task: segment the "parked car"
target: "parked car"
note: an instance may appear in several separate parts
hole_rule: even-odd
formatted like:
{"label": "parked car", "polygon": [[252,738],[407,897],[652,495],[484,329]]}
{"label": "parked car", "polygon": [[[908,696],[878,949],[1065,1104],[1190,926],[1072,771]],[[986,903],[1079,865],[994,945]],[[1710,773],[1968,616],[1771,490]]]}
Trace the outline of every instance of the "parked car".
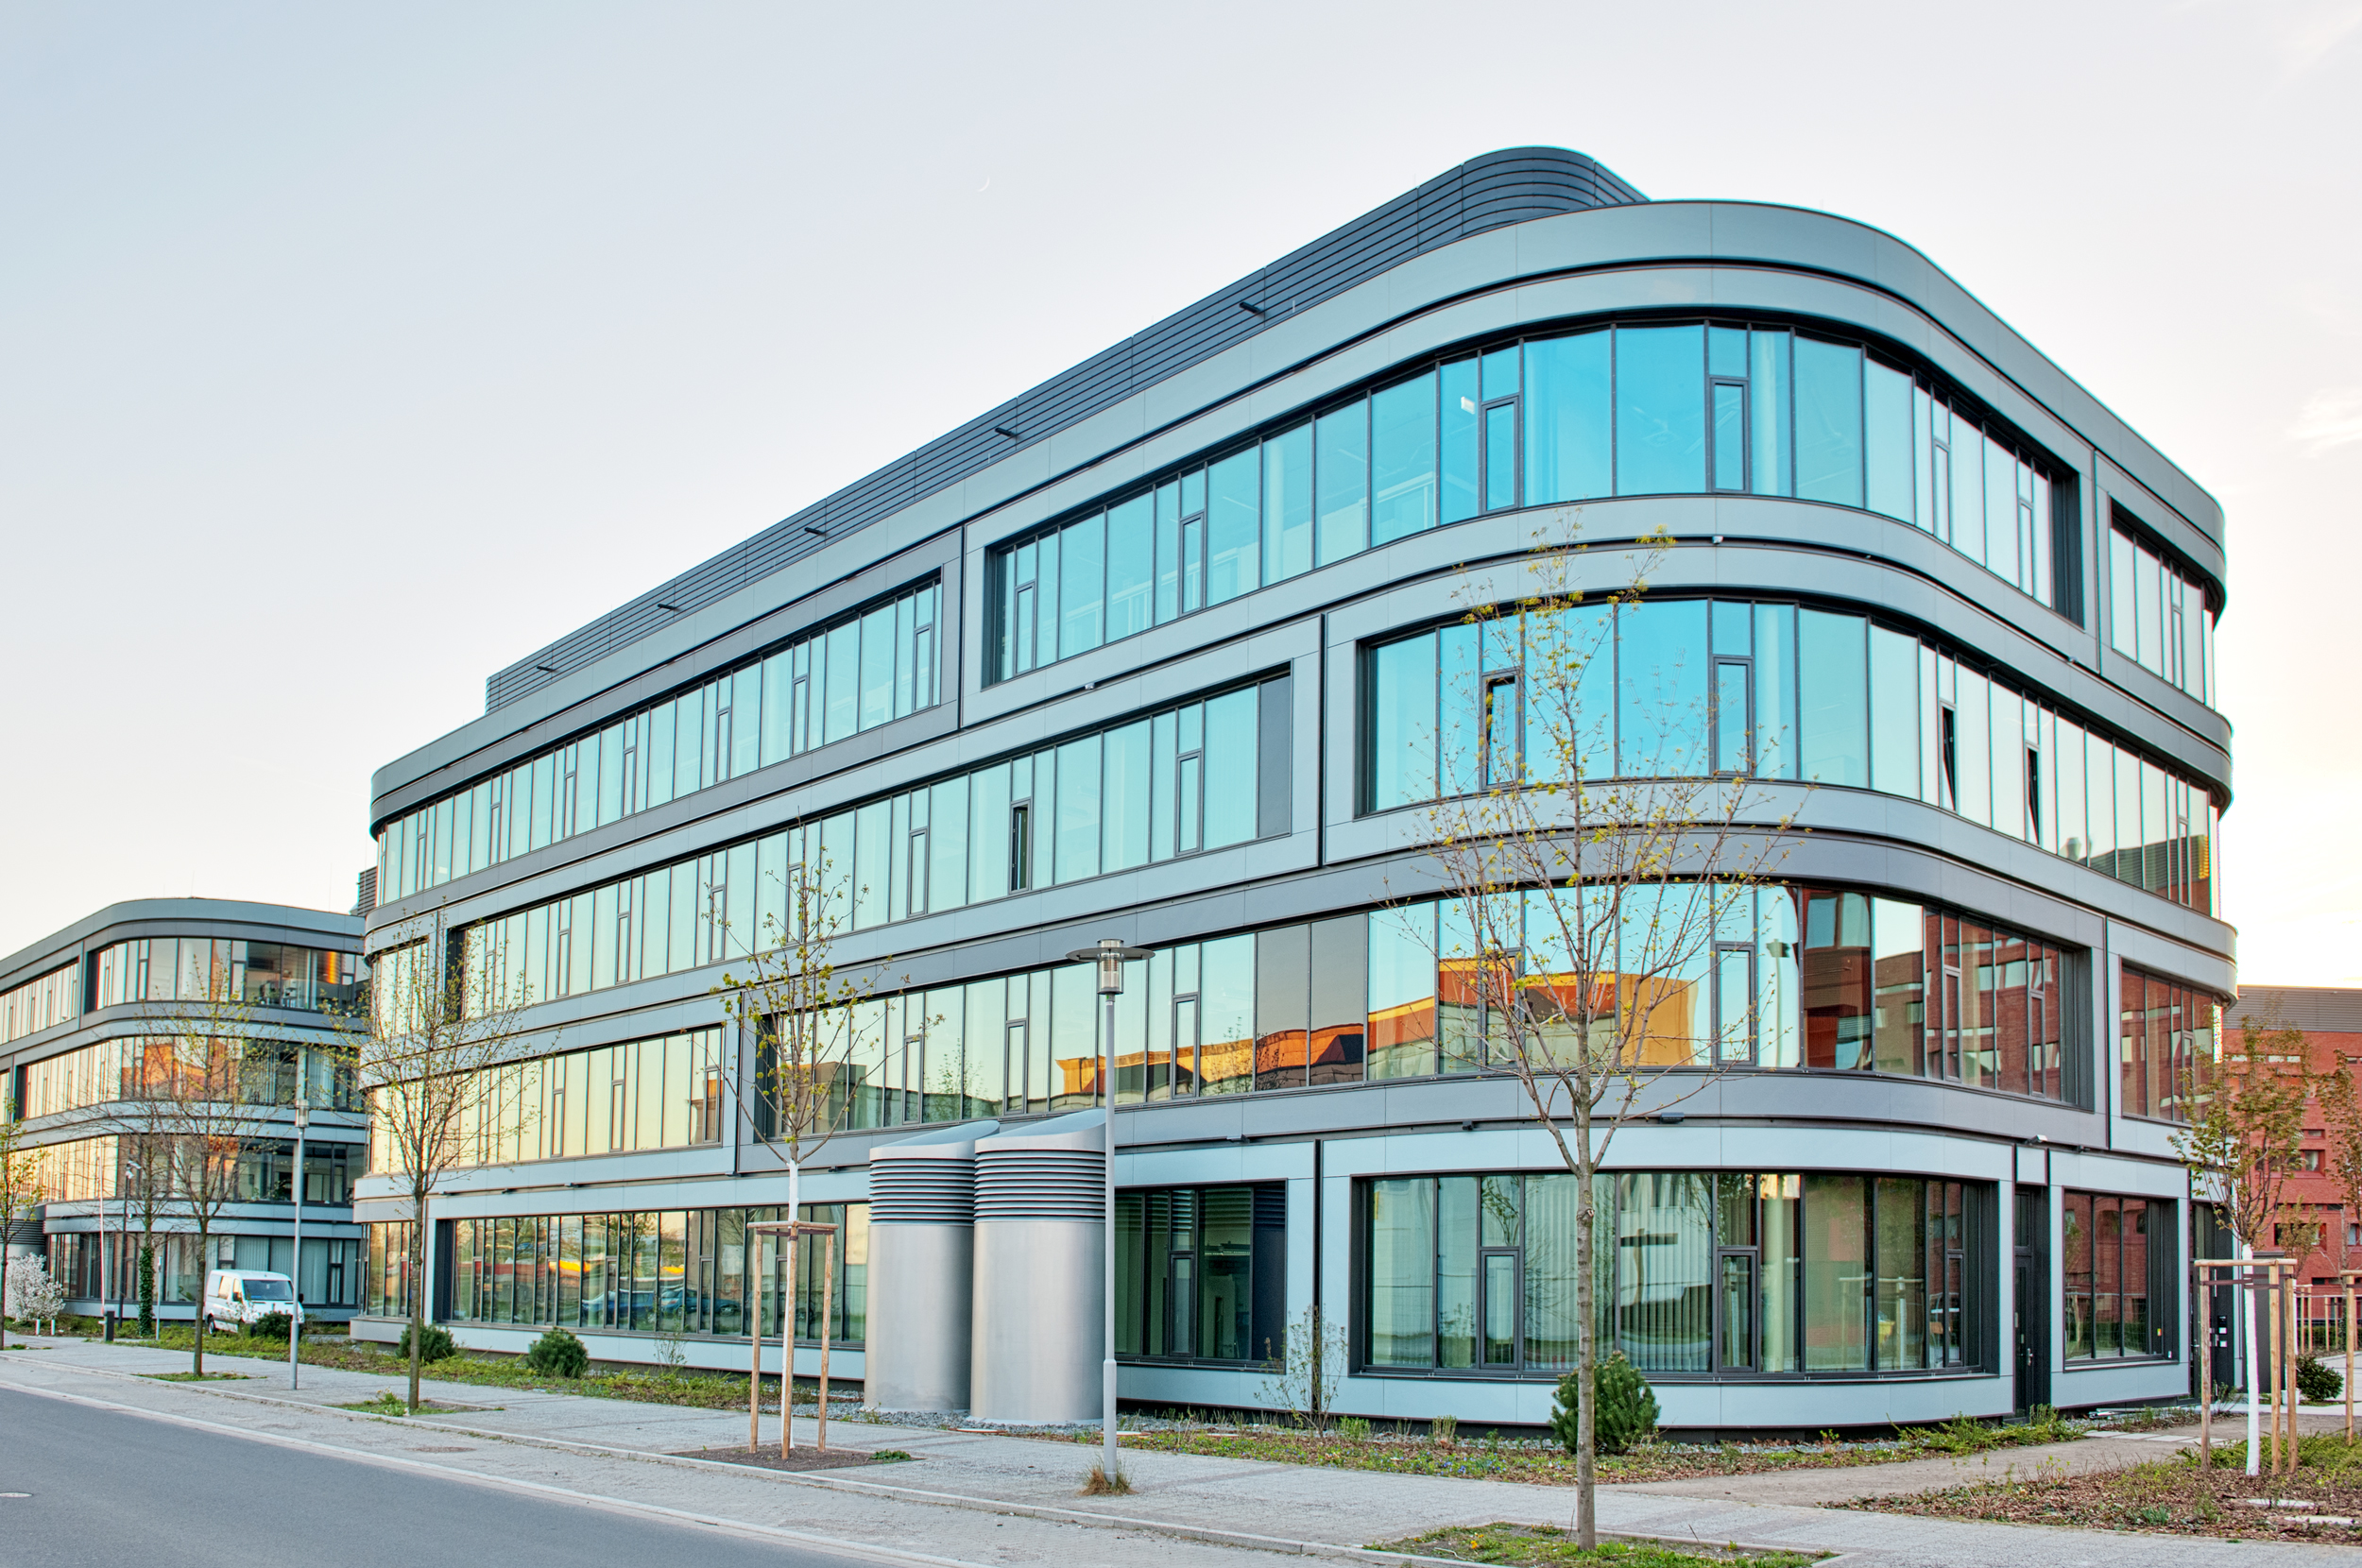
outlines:
{"label": "parked car", "polygon": [[210,1271],[200,1307],[201,1316],[211,1329],[234,1329],[275,1312],[286,1314],[298,1322],[304,1321],[304,1310],[296,1299],[291,1279],[285,1274],[266,1271],[231,1270]]}

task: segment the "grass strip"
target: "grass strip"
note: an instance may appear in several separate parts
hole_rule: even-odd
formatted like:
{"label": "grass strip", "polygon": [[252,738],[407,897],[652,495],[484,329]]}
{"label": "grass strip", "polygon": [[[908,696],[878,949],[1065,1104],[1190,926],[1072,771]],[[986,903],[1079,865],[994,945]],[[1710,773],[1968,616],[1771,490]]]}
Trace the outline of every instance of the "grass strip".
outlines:
{"label": "grass strip", "polygon": [[1505,1568],[1805,1568],[1828,1554],[1778,1551],[1749,1552],[1733,1545],[1719,1550],[1690,1546],[1676,1548],[1655,1542],[1607,1542],[1589,1549],[1580,1547],[1571,1532],[1544,1525],[1498,1523],[1480,1526],[1457,1526],[1370,1545],[1369,1550],[1399,1552],[1463,1562],[1501,1565]]}

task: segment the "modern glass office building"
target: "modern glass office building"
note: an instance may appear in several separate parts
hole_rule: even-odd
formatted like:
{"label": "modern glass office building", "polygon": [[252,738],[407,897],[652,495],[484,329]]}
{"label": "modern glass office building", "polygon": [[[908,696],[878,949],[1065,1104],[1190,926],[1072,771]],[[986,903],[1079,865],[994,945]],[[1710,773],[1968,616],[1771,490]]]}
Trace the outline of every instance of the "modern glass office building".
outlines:
{"label": "modern glass office building", "polygon": [[[873,976],[835,1136],[807,1168],[803,1199],[844,1227],[831,1333],[842,1342],[968,1280],[872,1272],[911,1202],[871,1184],[892,1143],[1085,1127],[1101,1096],[1099,998],[1068,952],[1111,935],[1137,946],[1113,1040],[1121,1391],[1143,1404],[1255,1405],[1270,1350],[1312,1304],[1346,1329],[1344,1409],[1391,1418],[1537,1423],[1574,1352],[1572,1183],[1487,1052],[1454,963],[1454,907],[1427,897],[1426,809],[1458,778],[1449,737],[1515,719],[1523,670],[1463,622],[1466,595],[1510,605],[1535,591],[1534,538],[1579,531],[1583,583],[1628,584],[1645,537],[1669,538],[1601,665],[1602,772],[1750,773],[1800,833],[1715,969],[1715,1006],[1751,1019],[1722,1073],[1665,1067],[1682,1109],[1617,1134],[1596,1255],[1601,1332],[1647,1372],[1677,1428],[1819,1427],[2140,1400],[2185,1391],[2191,1203],[2167,1139],[2200,1093],[2234,963],[2216,863],[2230,760],[2212,670],[2226,560],[2214,500],[1929,260],[1884,232],[1829,214],[1735,202],[1650,201],[1580,154],[1525,148],[1473,160],[1038,386],[489,677],[486,712],[377,774],[370,817],[382,852],[370,948],[467,965],[522,992],[539,1046],[520,1116],[478,1129],[436,1214],[425,1281],[402,1268],[410,1219],[368,1177],[356,1211],[373,1225],[363,1333],[389,1337],[412,1289],[467,1342],[516,1349],[556,1321],[620,1359],[683,1334],[693,1361],[745,1366],[748,1224],[787,1201],[781,1159],[714,991],[734,945],[779,913],[793,866],[832,878],[847,915],[834,960]],[[798,1333],[817,1332],[818,1280],[796,1290]],[[1643,690],[1697,718],[1685,741]]]}
{"label": "modern glass office building", "polygon": [[[332,1320],[352,1316],[360,1304],[366,1233],[353,1219],[351,1190],[367,1165],[366,1127],[334,1020],[356,1015],[366,995],[358,914],[201,898],[168,898],[115,904],[0,962],[0,1059],[9,1116],[24,1121],[43,1201],[11,1230],[11,1251],[40,1250],[76,1313],[138,1312],[137,1250],[153,1237],[159,1314],[191,1318],[208,1268],[264,1269],[294,1276],[307,1309]],[[162,1145],[206,1133],[236,1146],[201,1256],[196,1222]],[[180,1116],[178,1101],[207,1099],[186,1081],[197,1064],[216,1074],[236,1112]],[[302,1157],[300,1260],[296,1255],[296,1102],[310,1107]]]}

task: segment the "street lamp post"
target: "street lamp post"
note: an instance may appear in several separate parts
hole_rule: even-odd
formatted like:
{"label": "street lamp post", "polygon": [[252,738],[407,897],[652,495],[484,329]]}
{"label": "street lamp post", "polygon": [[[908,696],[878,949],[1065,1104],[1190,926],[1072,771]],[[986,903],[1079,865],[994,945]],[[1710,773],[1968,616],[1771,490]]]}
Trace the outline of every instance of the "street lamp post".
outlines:
{"label": "street lamp post", "polygon": [[1097,989],[1104,1005],[1100,1084],[1104,1113],[1103,1395],[1103,1475],[1112,1483],[1120,1473],[1117,1404],[1118,1378],[1115,1344],[1116,1282],[1116,1149],[1113,1076],[1115,1061],[1116,1000],[1123,989],[1123,963],[1149,958],[1147,951],[1127,946],[1118,939],[1103,938],[1095,947],[1075,950],[1069,955],[1071,961],[1096,964]]}
{"label": "street lamp post", "polygon": [[293,1222],[290,1278],[292,1301],[289,1324],[289,1365],[291,1391],[299,1387],[301,1320],[300,1281],[301,1272],[300,1228],[304,1181],[305,1139],[310,1112],[309,1102],[304,1097],[302,1047],[298,1048],[299,1084],[294,1105],[295,1149],[291,1188]]}

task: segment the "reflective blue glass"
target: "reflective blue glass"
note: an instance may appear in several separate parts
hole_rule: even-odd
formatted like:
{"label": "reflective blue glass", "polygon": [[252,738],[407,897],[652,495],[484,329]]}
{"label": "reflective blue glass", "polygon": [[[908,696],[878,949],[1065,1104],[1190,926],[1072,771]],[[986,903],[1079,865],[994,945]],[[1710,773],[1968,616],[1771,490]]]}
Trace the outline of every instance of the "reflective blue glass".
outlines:
{"label": "reflective blue glass", "polygon": [[1627,495],[1699,492],[1704,488],[1704,442],[1703,327],[1695,325],[1616,330],[1617,494]]}
{"label": "reflective blue glass", "polygon": [[1277,582],[1310,570],[1313,564],[1313,429],[1306,423],[1263,442],[1263,572],[1265,582]]}
{"label": "reflective blue glass", "polygon": [[1706,771],[1705,741],[1707,661],[1707,606],[1704,601],[1642,602],[1623,606],[1618,615],[1618,774],[1624,776],[1685,776]]}
{"label": "reflective blue glass", "polygon": [[1858,347],[1799,337],[1794,351],[1797,497],[1854,506],[1861,505],[1862,355]]}
{"label": "reflective blue glass", "polygon": [[1360,552],[1369,544],[1369,486],[1368,402],[1364,400],[1320,418],[1315,423],[1317,563],[1326,565]]}
{"label": "reflective blue glass", "polygon": [[1372,502],[1372,542],[1379,545],[1434,526],[1436,513],[1436,377],[1431,373],[1378,392],[1372,399],[1373,491]]}
{"label": "reflective blue glass", "polygon": [[1546,504],[1608,495],[1612,486],[1610,364],[1611,333],[1605,329],[1527,344],[1525,384],[1526,491],[1529,504]]}
{"label": "reflective blue glass", "polygon": [[1473,358],[1443,366],[1441,372],[1441,448],[1442,460],[1441,518],[1446,524],[1464,520],[1480,512],[1480,414],[1478,363]]}
{"label": "reflective blue glass", "polygon": [[1106,639],[1111,641],[1144,630],[1151,625],[1154,548],[1153,498],[1146,493],[1110,508],[1106,518]]}

